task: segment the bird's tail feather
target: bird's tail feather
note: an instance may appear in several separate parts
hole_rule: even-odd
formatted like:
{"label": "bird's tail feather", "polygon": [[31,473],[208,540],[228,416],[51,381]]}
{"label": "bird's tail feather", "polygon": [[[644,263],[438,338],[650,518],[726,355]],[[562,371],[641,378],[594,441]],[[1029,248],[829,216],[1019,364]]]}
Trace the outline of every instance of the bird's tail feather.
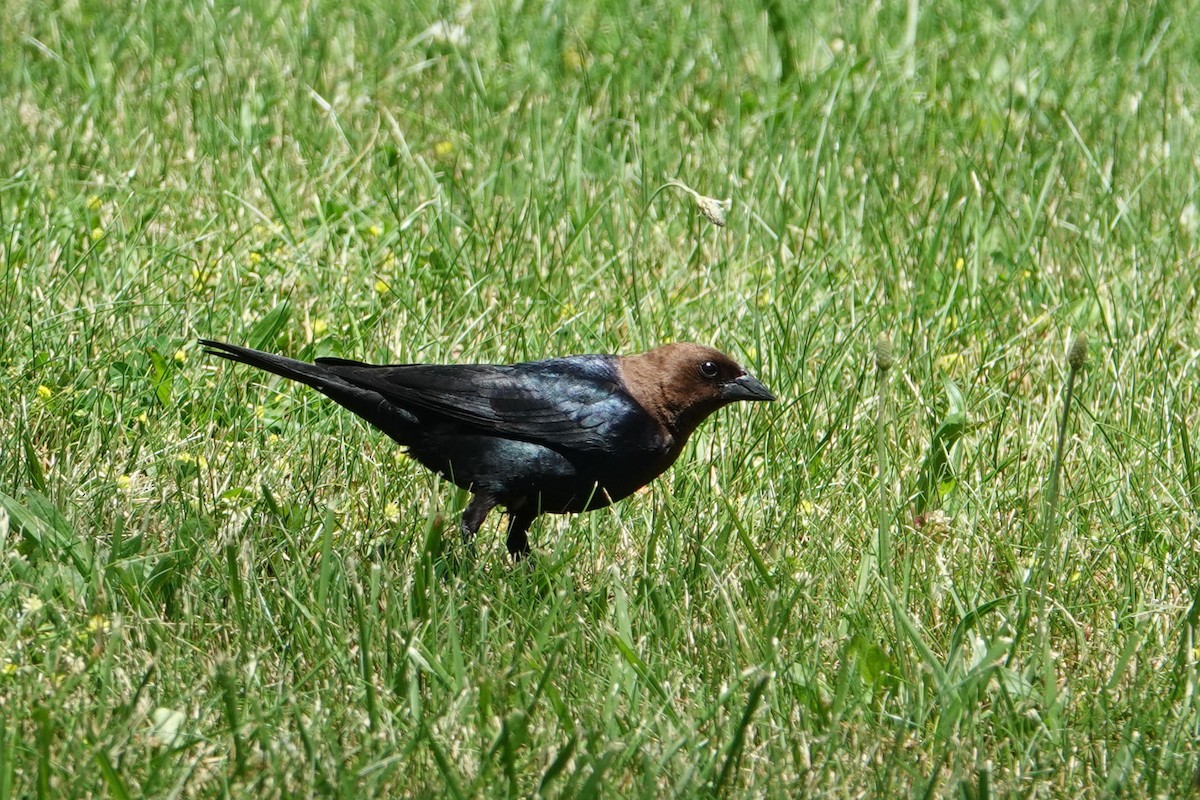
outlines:
{"label": "bird's tail feather", "polygon": [[310,386],[319,390],[325,390],[345,383],[325,367],[293,359],[244,347],[212,340],[200,339],[199,343],[205,348],[206,353],[251,366]]}
{"label": "bird's tail feather", "polygon": [[410,446],[420,430],[418,420],[407,410],[385,401],[384,397],[374,390],[359,386],[339,375],[335,368],[339,366],[356,366],[360,363],[341,359],[320,359],[314,364],[231,344],[210,340],[200,339],[206,353],[251,366],[310,386],[380,429],[400,444]]}

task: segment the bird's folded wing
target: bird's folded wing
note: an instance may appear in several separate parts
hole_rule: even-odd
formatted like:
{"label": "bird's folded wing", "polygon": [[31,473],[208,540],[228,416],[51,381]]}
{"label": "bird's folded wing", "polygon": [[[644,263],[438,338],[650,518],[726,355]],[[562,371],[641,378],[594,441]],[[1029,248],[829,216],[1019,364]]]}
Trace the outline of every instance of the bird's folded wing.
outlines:
{"label": "bird's folded wing", "polygon": [[400,407],[431,412],[483,432],[557,446],[586,450],[605,449],[636,427],[645,413],[621,387],[613,363],[604,356],[558,359],[508,366],[482,365],[412,365],[374,366],[338,359],[318,359],[318,363],[337,373],[343,380],[375,392]]}

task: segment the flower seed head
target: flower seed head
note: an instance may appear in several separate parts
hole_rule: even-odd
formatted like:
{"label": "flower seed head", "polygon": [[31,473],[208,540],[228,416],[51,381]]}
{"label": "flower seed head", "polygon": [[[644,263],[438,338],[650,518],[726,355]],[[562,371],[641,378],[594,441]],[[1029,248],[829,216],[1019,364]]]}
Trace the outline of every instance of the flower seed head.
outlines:
{"label": "flower seed head", "polygon": [[1075,338],[1071,344],[1068,354],[1068,364],[1072,370],[1077,370],[1081,368],[1086,361],[1088,349],[1088,338],[1086,332],[1081,331]]}
{"label": "flower seed head", "polygon": [[727,220],[727,215],[731,207],[731,198],[721,200],[701,194],[682,182],[671,178],[665,185],[681,189],[690,195],[702,215],[712,223],[720,227],[724,227]]}
{"label": "flower seed head", "polygon": [[694,196],[698,209],[703,216],[712,223],[722,228],[726,225],[727,213],[731,206],[731,198],[723,201],[710,197],[698,194]]}
{"label": "flower seed head", "polygon": [[876,339],[875,344],[875,363],[878,370],[884,372],[890,369],[894,362],[894,356],[892,344],[888,336],[884,333],[880,333]]}

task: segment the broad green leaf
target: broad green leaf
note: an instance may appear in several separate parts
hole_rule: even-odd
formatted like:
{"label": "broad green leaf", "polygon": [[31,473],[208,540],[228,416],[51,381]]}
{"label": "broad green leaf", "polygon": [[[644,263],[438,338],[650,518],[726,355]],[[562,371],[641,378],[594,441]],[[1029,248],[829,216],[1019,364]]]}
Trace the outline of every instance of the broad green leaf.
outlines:
{"label": "broad green leaf", "polygon": [[290,304],[285,300],[278,304],[252,328],[248,336],[249,346],[256,349],[267,349],[273,344],[276,338],[290,319],[291,311]]}
{"label": "broad green leaf", "polygon": [[949,458],[950,452],[966,429],[967,419],[964,396],[951,378],[942,378],[948,400],[947,412],[935,433],[924,460],[919,478],[915,506],[917,515],[924,514],[939,494],[939,489],[943,483],[949,483],[953,487]]}

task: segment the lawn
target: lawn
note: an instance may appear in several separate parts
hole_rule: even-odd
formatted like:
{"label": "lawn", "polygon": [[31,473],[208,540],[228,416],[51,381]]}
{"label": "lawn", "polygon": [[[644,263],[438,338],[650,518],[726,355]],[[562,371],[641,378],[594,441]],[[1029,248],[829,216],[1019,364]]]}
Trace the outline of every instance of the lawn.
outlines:
{"label": "lawn", "polygon": [[[789,3],[767,0],[662,4],[631,0],[453,3],[2,0],[0,61],[0,797],[46,797],[1182,797],[1199,784],[1200,690],[1200,398],[1200,9],[1190,2]],[[300,358],[334,355],[371,361],[507,363],[569,353],[639,352],[666,341],[696,340],[733,354],[780,398],[719,411],[657,482],[613,508],[535,523],[533,567],[508,560],[498,514],[484,526],[475,563],[459,559],[456,525],[467,496],[410,462],[391,441],[309,389],[203,355],[197,337],[222,339]],[[724,227],[708,218],[728,198]]]}

